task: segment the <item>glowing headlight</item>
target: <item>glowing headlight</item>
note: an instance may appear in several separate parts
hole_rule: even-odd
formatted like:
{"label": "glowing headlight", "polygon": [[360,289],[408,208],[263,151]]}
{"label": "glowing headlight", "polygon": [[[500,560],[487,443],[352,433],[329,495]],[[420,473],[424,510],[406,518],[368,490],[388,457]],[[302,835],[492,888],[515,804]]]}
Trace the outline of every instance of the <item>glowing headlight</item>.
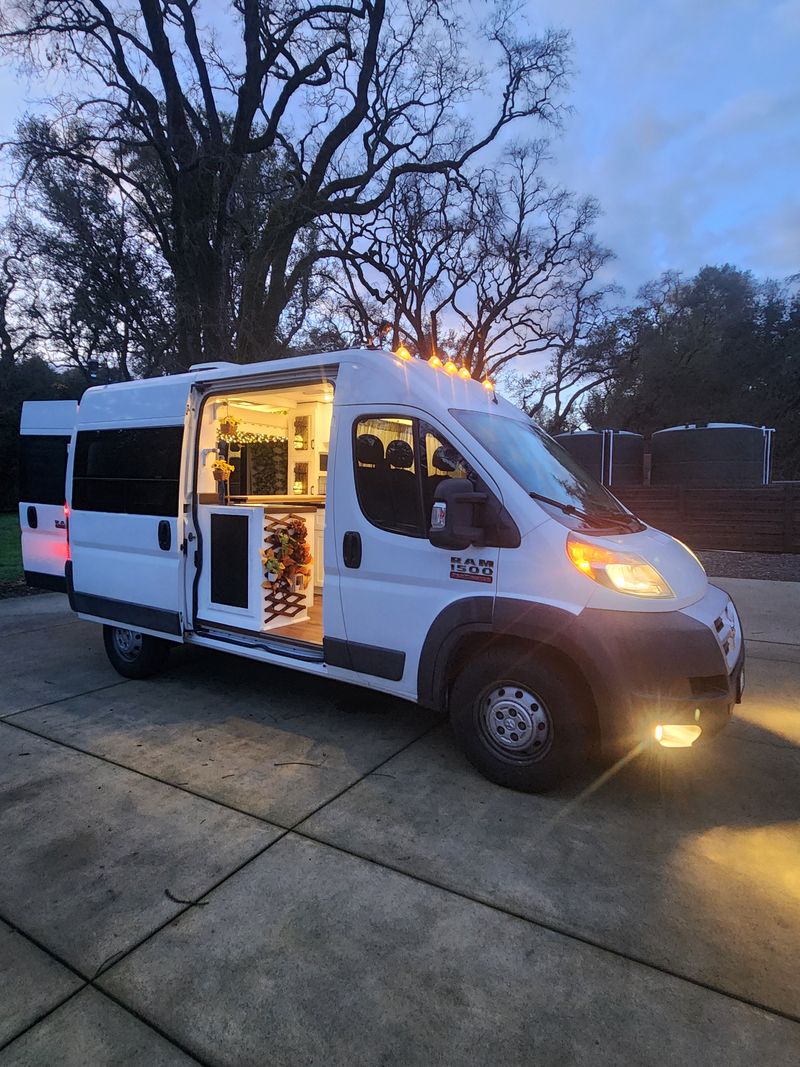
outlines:
{"label": "glowing headlight", "polygon": [[608,549],[585,541],[570,533],[567,539],[567,553],[572,564],[583,574],[602,585],[620,592],[641,597],[666,598],[675,596],[672,589],[656,569],[638,555]]}

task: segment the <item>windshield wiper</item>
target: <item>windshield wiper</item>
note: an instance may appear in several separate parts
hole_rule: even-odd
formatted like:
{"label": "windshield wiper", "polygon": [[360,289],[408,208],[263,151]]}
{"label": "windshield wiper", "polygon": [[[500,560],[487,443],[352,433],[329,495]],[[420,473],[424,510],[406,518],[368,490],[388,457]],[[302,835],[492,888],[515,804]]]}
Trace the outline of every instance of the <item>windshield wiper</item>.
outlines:
{"label": "windshield wiper", "polygon": [[634,515],[625,512],[613,513],[614,512],[592,514],[585,512],[571,504],[561,502],[535,491],[529,491],[529,496],[533,499],[550,505],[560,510],[564,513],[581,519],[600,528],[615,525],[630,526],[639,522]]}

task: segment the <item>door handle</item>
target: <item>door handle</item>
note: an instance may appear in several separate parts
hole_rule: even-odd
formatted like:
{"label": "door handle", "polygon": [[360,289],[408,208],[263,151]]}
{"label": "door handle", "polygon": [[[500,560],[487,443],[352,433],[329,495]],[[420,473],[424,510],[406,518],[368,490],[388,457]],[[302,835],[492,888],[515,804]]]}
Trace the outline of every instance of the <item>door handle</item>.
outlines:
{"label": "door handle", "polygon": [[36,507],[30,504],[27,508],[27,521],[30,529],[38,529],[38,515]]}
{"label": "door handle", "polygon": [[344,533],[343,542],[343,559],[345,566],[352,569],[356,569],[360,566],[362,558],[362,544],[360,534],[356,531],[348,531]]}
{"label": "door handle", "polygon": [[159,548],[164,551],[168,551],[171,547],[171,528],[169,520],[161,520],[158,525],[158,540]]}

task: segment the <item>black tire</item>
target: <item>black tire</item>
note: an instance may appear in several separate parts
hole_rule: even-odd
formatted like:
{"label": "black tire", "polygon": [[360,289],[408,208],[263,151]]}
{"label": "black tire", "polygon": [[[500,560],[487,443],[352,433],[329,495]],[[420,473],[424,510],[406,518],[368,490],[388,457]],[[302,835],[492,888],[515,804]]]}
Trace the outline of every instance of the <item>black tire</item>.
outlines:
{"label": "black tire", "polygon": [[450,698],[450,719],[457,741],[470,762],[488,779],[500,785],[524,792],[543,792],[561,785],[583,768],[591,755],[593,746],[592,715],[582,688],[557,658],[538,654],[532,648],[521,646],[485,650],[464,666],[455,681]]}
{"label": "black tire", "polygon": [[149,678],[162,670],[166,663],[170,649],[171,642],[122,627],[103,625],[103,632],[105,649],[110,662],[116,671],[125,677],[135,679]]}

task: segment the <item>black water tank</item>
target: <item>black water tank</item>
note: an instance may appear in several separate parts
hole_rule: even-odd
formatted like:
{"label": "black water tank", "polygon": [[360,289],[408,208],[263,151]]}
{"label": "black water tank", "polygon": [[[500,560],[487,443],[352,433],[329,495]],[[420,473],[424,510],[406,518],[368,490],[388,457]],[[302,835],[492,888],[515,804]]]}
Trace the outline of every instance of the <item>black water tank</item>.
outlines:
{"label": "black water tank", "polygon": [[605,469],[605,437],[602,431],[588,430],[557,434],[555,438],[559,443],[584,469],[599,481],[602,481]]}
{"label": "black water tank", "polygon": [[708,423],[673,427],[655,432],[651,439],[652,457],[651,486],[689,486],[715,488],[732,487],[753,487],[768,483],[769,479],[771,440],[772,431],[765,428],[742,424]]}
{"label": "black water tank", "polygon": [[644,440],[642,435],[627,431],[611,430],[597,431],[587,430],[557,435],[556,440],[590,473],[599,481],[608,486],[641,486],[643,482]]}
{"label": "black water tank", "polygon": [[644,437],[640,434],[628,431],[610,431],[607,462],[609,475],[606,484],[612,487],[643,486],[644,456]]}

